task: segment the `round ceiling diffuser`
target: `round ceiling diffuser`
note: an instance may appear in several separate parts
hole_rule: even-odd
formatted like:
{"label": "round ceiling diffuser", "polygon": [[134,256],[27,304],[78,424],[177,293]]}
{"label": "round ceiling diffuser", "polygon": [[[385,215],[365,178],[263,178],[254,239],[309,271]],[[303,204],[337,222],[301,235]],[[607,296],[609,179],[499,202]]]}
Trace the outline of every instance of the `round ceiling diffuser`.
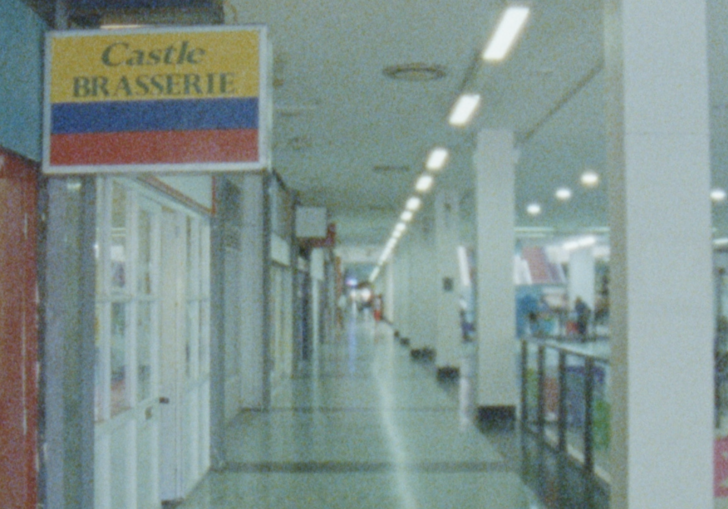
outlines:
{"label": "round ceiling diffuser", "polygon": [[395,65],[387,67],[383,70],[383,74],[387,77],[393,79],[414,82],[418,82],[431,81],[443,78],[446,74],[444,67],[436,65],[432,65],[421,63],[412,63],[408,64]]}

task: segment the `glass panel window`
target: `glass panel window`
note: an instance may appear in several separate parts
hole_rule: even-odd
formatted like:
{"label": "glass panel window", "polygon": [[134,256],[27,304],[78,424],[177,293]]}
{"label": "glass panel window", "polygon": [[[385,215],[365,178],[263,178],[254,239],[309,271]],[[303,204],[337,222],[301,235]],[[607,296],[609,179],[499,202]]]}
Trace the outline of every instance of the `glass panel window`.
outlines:
{"label": "glass panel window", "polygon": [[129,407],[128,389],[127,378],[128,373],[127,364],[127,305],[124,303],[111,303],[111,328],[110,332],[111,366],[111,412],[112,416],[117,414]]}
{"label": "glass panel window", "polygon": [[138,401],[142,401],[151,397],[152,389],[152,363],[153,321],[153,302],[141,301],[137,305],[137,332],[136,336],[137,344],[137,381]]}
{"label": "glass panel window", "polygon": [[201,227],[200,250],[201,255],[200,268],[200,281],[202,286],[201,291],[201,295],[206,298],[209,298],[210,294],[210,232],[209,224],[205,223]]}
{"label": "glass panel window", "polygon": [[187,334],[186,357],[186,371],[188,380],[194,380],[198,378],[199,346],[199,301],[191,301],[187,303],[187,321],[186,326]]}
{"label": "glass panel window", "polygon": [[140,294],[149,295],[153,292],[152,277],[152,265],[153,261],[152,254],[152,217],[150,212],[143,209],[139,211],[138,222],[138,247],[137,272],[137,290]]}
{"label": "glass panel window", "polygon": [[[209,301],[200,301],[200,372],[203,377],[210,373],[210,325],[209,316],[210,312],[209,307]],[[237,357],[232,357],[225,362],[232,364],[237,365]]]}
{"label": "glass panel window", "polygon": [[199,296],[200,280],[199,232],[198,223],[194,218],[187,216],[186,221],[186,236],[187,242],[186,246],[187,262],[187,294],[189,298],[195,298]]}
{"label": "glass panel window", "polygon": [[104,289],[103,284],[104,280],[103,261],[102,251],[104,243],[104,234],[106,224],[104,211],[105,212],[107,203],[105,199],[106,196],[105,191],[106,187],[103,179],[99,178],[97,181],[97,193],[99,198],[97,202],[97,219],[95,227],[95,235],[94,250],[96,294],[98,296],[104,294]]}
{"label": "glass panel window", "polygon": [[112,290],[124,290],[126,287],[127,265],[127,204],[128,200],[127,191],[121,184],[114,183],[112,189],[111,226],[110,262],[111,268],[111,286]]}
{"label": "glass panel window", "polygon": [[107,365],[104,361],[102,337],[103,333],[102,329],[103,305],[97,305],[96,310],[94,326],[95,332],[94,373],[95,386],[94,393],[94,416],[96,421],[104,420],[106,416],[105,407],[106,397],[105,392],[107,372]]}

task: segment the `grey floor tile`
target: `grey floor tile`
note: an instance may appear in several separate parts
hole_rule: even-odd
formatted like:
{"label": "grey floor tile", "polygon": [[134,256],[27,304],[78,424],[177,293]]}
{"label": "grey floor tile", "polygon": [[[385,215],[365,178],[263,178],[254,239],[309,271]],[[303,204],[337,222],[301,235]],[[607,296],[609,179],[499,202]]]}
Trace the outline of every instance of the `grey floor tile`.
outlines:
{"label": "grey floor tile", "polygon": [[234,419],[227,432],[227,470],[210,473],[179,509],[350,509],[447,509],[532,509],[540,507],[532,494],[508,467],[493,445],[458,413],[458,402],[439,387],[433,374],[412,361],[407,350],[396,343],[389,328],[381,325],[376,332],[369,321],[348,329],[350,335],[332,344],[321,345],[319,356],[276,390],[271,411],[245,412]]}

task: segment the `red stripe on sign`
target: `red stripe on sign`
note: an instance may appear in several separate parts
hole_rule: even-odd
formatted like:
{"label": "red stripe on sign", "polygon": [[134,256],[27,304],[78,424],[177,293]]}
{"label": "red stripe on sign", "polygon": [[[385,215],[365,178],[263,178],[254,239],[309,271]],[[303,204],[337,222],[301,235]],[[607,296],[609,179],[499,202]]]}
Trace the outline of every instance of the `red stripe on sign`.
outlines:
{"label": "red stripe on sign", "polygon": [[258,160],[258,130],[202,130],[198,131],[164,131],[51,135],[50,159],[51,165],[62,166],[171,164],[241,162],[254,162]]}

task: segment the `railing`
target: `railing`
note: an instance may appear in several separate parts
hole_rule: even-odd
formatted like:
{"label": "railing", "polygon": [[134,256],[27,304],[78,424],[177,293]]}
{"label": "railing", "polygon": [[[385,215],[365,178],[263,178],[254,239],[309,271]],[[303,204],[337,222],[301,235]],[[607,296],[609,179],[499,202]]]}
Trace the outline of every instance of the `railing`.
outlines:
{"label": "railing", "polygon": [[[543,443],[580,463],[585,470],[596,475],[609,483],[608,460],[610,443],[609,358],[609,342],[607,337],[595,335],[583,338],[568,336],[527,337],[520,340],[521,394],[520,411],[523,428],[538,435]],[[723,503],[720,507],[728,507],[724,501],[728,499],[728,477],[724,451],[728,451],[728,338],[720,334],[716,341],[715,376],[715,449],[716,473],[715,498]]]}
{"label": "railing", "polygon": [[580,462],[587,471],[592,472],[609,482],[608,469],[610,404],[608,387],[609,379],[609,347],[605,338],[594,337],[587,343],[529,337],[521,340],[521,419],[525,429],[535,432],[548,445]]}

